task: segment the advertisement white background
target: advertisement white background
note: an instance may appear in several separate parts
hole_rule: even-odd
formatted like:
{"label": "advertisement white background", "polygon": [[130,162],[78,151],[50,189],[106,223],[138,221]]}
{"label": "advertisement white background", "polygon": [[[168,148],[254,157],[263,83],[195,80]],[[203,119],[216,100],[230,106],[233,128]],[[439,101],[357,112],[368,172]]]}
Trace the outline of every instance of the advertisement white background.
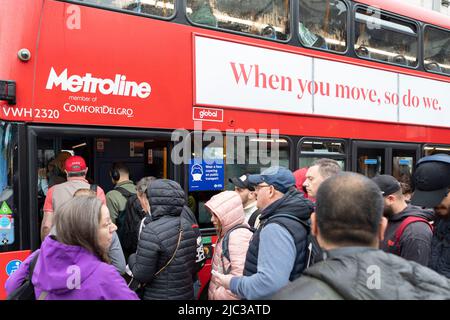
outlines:
{"label": "advertisement white background", "polygon": [[251,66],[259,65],[259,73],[264,72],[268,77],[273,74],[292,78],[292,87],[296,89],[295,79],[300,76],[310,80],[312,72],[312,59],[298,55],[223,41],[195,36],[195,61],[196,105],[239,107],[251,109],[301,113],[312,113],[312,96],[300,100],[291,92],[261,88],[261,79],[259,88],[249,84],[255,82],[254,66],[247,85],[244,85],[243,77],[237,85],[230,62],[235,62],[237,67],[241,64],[245,64],[248,71]]}
{"label": "advertisement white background", "polygon": [[[209,38],[195,35],[195,105],[204,106],[230,107],[268,111],[298,113],[382,121],[450,127],[450,83],[403,75],[397,73],[314,58],[306,57],[296,54]],[[292,78],[292,91],[262,88],[262,79],[260,75],[260,86],[255,88],[255,65],[259,65],[259,73],[263,72],[268,77],[273,74],[279,77],[283,76]],[[359,91],[357,100],[338,97],[336,90],[337,83]],[[301,93],[300,78],[304,87],[313,79],[318,89],[329,84],[329,94],[324,94],[318,90],[312,95],[306,89],[301,99],[297,96]],[[236,63],[237,71],[242,72],[238,64],[243,64],[250,75],[246,85],[241,77],[237,84],[230,62]],[[402,98],[409,91],[420,99],[419,105],[415,108],[403,106]],[[425,107],[423,97],[438,99],[440,110]],[[363,97],[362,91],[368,94],[372,90],[376,91],[377,98],[375,102]],[[388,101],[394,96],[398,96],[398,102]]]}
{"label": "advertisement white background", "polygon": [[[314,59],[314,77],[316,82],[330,83],[330,97],[319,94],[314,94],[314,113],[322,115],[354,118],[370,120],[375,120],[397,122],[397,106],[384,103],[384,93],[391,90],[396,92],[397,82],[397,74],[378,70],[319,59]],[[370,90],[374,90],[377,94],[375,99],[372,91],[371,98],[377,102],[370,101]],[[340,90],[336,89],[336,85],[342,85],[346,89]],[[348,88],[350,99],[347,99],[347,88]],[[360,97],[356,101],[351,97]],[[336,98],[337,95],[342,98]],[[365,98],[362,96],[366,94]]]}

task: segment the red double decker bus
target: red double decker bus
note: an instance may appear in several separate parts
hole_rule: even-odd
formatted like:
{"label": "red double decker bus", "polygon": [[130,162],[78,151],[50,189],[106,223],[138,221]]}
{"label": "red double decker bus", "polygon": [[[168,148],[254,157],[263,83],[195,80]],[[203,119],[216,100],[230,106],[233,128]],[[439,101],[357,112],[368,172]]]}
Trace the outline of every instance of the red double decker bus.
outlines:
{"label": "red double decker bus", "polygon": [[[407,183],[418,157],[434,153],[450,153],[450,19],[446,16],[392,0],[245,0],[87,0],[83,1],[31,0],[3,0],[0,15],[0,191],[0,298],[5,298],[4,282],[26,256],[40,245],[40,228],[45,191],[40,187],[38,169],[46,168],[62,149],[87,159],[91,179],[108,191],[112,186],[108,172],[114,161],[126,162],[135,181],[147,175],[177,180],[185,189],[189,203],[201,226],[207,254],[211,254],[215,232],[203,204],[214,194],[233,187],[227,179],[246,173],[255,173],[274,161],[293,170],[306,166],[319,157],[335,158],[344,168],[367,175],[391,174]],[[206,284],[210,269],[208,263],[201,275],[202,284]],[[195,162],[200,155],[217,161],[212,165],[205,161]]]}

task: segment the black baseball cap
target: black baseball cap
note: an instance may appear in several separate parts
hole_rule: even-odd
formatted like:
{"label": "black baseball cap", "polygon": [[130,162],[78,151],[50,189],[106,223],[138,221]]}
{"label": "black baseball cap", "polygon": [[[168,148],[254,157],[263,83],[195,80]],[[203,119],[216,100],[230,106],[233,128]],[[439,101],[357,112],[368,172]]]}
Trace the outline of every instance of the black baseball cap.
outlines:
{"label": "black baseball cap", "polygon": [[236,187],[244,189],[247,189],[251,191],[254,191],[254,185],[251,184],[248,179],[249,174],[244,174],[243,176],[237,177],[229,178],[229,182],[235,185]]}
{"label": "black baseball cap", "polygon": [[376,183],[381,190],[384,197],[388,196],[400,190],[401,186],[397,179],[390,175],[382,174],[384,175],[379,175],[372,178],[372,181]]}
{"label": "black baseball cap", "polygon": [[450,186],[450,165],[449,163],[434,161],[424,161],[418,165],[414,173],[412,181],[414,192],[411,200],[411,204],[422,207],[433,208],[440,204],[447,193]]}

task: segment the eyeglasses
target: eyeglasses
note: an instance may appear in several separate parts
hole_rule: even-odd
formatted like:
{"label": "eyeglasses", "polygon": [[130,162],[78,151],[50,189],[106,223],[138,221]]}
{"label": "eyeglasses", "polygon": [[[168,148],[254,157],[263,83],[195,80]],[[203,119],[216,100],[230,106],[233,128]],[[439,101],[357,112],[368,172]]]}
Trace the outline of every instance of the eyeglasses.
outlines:
{"label": "eyeglasses", "polygon": [[258,191],[262,188],[266,187],[270,187],[270,185],[257,185],[254,187],[255,191]]}

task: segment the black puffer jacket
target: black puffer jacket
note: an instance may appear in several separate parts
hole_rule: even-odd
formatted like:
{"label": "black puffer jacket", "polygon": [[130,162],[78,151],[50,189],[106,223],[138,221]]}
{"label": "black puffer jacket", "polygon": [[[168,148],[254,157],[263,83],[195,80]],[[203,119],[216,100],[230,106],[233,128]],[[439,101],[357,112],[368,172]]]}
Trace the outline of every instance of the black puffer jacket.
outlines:
{"label": "black puffer jacket", "polygon": [[430,267],[439,273],[446,276],[446,277],[450,278],[450,217],[445,218],[439,217],[435,219],[434,230],[434,234],[432,240],[432,249],[431,256]]}
{"label": "black puffer jacket", "polygon": [[273,299],[292,300],[327,300],[331,299],[362,300],[391,300],[410,299],[419,300],[442,299],[450,299],[450,280],[442,276],[430,269],[419,264],[379,250],[363,247],[347,247],[329,251],[327,259],[318,263],[307,269],[301,277],[284,288],[273,297]]}
{"label": "black puffer jacket", "polygon": [[[190,222],[181,216],[185,203],[184,192],[178,183],[170,180],[162,179],[153,182],[147,190],[151,211],[152,220],[145,227],[141,233],[136,254],[131,255],[129,259],[129,266],[135,278],[142,283],[146,283],[144,300],[157,299],[170,299],[175,300],[192,299],[194,295],[193,288],[193,279],[196,255],[196,243],[197,237]],[[177,246],[180,226],[183,232],[180,243],[174,258],[170,263],[159,275],[155,275],[171,258]]]}

